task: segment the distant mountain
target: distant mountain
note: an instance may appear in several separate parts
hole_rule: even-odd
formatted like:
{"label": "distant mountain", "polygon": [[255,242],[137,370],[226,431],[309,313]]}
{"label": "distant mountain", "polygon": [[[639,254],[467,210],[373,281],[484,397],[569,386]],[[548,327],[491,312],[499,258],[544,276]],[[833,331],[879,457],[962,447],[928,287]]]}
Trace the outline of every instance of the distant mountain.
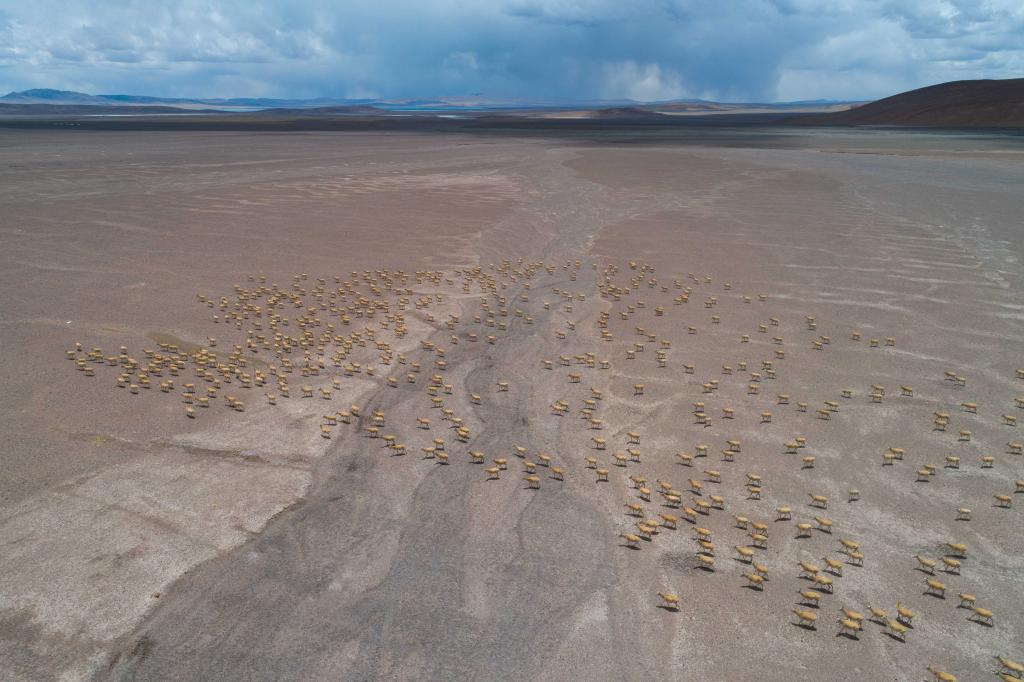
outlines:
{"label": "distant mountain", "polygon": [[353,105],[349,106],[308,107],[290,108],[269,108],[251,112],[255,116],[304,116],[311,117],[322,116],[355,115],[369,116],[378,115],[387,115],[387,111],[378,107],[363,105]]}
{"label": "distant mountain", "polygon": [[24,117],[29,116],[52,117],[81,116],[125,116],[158,115],[219,114],[229,113],[222,110],[195,108],[185,109],[178,107],[154,105],[127,105],[123,106],[104,104],[86,104],[66,103],[58,104],[39,102],[13,102],[0,98],[0,117]]}
{"label": "distant mountain", "polygon": [[164,106],[193,110],[198,107],[210,108],[233,109],[304,108],[331,106],[350,106],[367,104],[373,101],[368,99],[336,99],[328,98],[306,99],[234,98],[171,98],[147,96],[115,94],[93,95],[78,92],[49,89],[32,89],[19,92],[12,92],[0,97],[0,104],[39,104],[62,105],[119,106]]}
{"label": "distant mountain", "polygon": [[939,127],[1024,127],[1024,78],[1000,80],[970,80],[950,82],[916,89],[839,112],[798,116],[786,119],[782,123],[800,125],[829,126],[904,126]]}
{"label": "distant mountain", "polygon": [[588,118],[607,120],[639,120],[662,119],[670,119],[671,117],[657,112],[635,107],[612,107],[608,108],[599,109],[589,112]]}
{"label": "distant mountain", "polygon": [[677,100],[644,104],[629,100],[502,100],[478,95],[424,99],[374,99],[170,98],[114,94],[102,95],[51,89],[32,89],[0,96],[0,114],[6,119],[22,116],[111,116],[251,113],[261,121],[275,117],[298,119],[345,117],[393,117],[397,113],[427,116],[458,112],[459,116],[570,119],[622,123],[636,121],[660,125],[674,121],[723,118],[740,124],[750,116],[760,117],[750,120],[796,125],[843,126],[1016,127],[1024,127],[1024,79],[959,81],[927,87],[868,103],[846,103],[816,100],[780,103],[720,103],[701,100]]}
{"label": "distant mountain", "polygon": [[19,92],[12,92],[0,97],[0,102],[12,104],[107,104],[111,103],[100,97],[79,92],[49,89],[32,89]]}
{"label": "distant mountain", "polygon": [[[622,109],[652,112],[672,113],[706,111],[726,111],[739,108],[750,109],[751,104],[719,103],[698,99],[683,99],[644,103],[627,99],[591,99],[585,100],[557,98],[515,99],[488,97],[483,95],[449,96],[434,98],[355,99],[337,98],[293,99],[258,98],[179,98],[116,94],[93,95],[79,92],[49,89],[32,89],[0,96],[0,104],[88,105],[93,106],[165,106],[191,110],[198,108],[221,109],[226,111],[274,109],[322,109],[326,107],[344,107],[373,106],[379,109],[405,112],[511,110],[589,110],[593,111]],[[788,107],[795,103],[757,104],[761,108]],[[822,106],[826,102],[815,102]]]}

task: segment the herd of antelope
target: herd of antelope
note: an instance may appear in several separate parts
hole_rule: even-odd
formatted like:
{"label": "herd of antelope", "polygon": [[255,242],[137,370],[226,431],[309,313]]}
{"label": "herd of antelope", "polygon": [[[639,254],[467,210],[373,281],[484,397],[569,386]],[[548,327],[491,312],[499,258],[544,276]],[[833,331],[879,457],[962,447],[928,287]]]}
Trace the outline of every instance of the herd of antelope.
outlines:
{"label": "herd of antelope", "polygon": [[[589,265],[594,285],[575,291],[586,270],[580,260],[555,263],[508,261],[450,272],[385,270],[357,272],[331,280],[297,274],[286,288],[254,275],[228,297],[197,296],[215,324],[236,341],[224,352],[213,335],[191,350],[163,342],[135,357],[124,345],[114,355],[76,343],[66,354],[80,372],[91,378],[101,366],[115,367],[117,386],[136,396],[157,389],[180,400],[187,418],[196,419],[218,404],[233,412],[246,412],[249,394],[262,392],[262,410],[273,410],[284,401],[309,401],[305,412],[326,440],[348,426],[347,435],[371,439],[392,456],[406,456],[414,439],[426,465],[479,464],[481,486],[509,478],[510,454],[518,463],[523,490],[597,488],[596,494],[622,502],[626,517],[616,535],[624,549],[635,551],[660,545],[679,546],[688,527],[693,545],[692,584],[728,573],[719,550],[721,541],[733,547],[736,583],[758,594],[771,590],[771,576],[789,570],[807,583],[794,600],[792,625],[815,632],[828,601],[834,603],[836,635],[857,641],[873,628],[901,643],[912,641],[916,612],[899,600],[892,612],[866,604],[867,614],[848,608],[841,584],[850,571],[866,570],[871,539],[849,537],[862,492],[856,481],[844,481],[845,491],[839,501],[812,487],[823,462],[805,434],[783,440],[775,452],[751,455],[739,433],[783,422],[824,429],[843,415],[843,404],[888,405],[922,400],[922,392],[903,382],[895,392],[877,382],[863,387],[838,386],[818,407],[767,386],[781,383],[795,344],[822,358],[839,344],[858,344],[882,354],[898,347],[895,336],[867,337],[853,328],[834,338],[820,333],[815,315],[804,315],[793,338],[783,337],[784,321],[772,313],[768,294],[737,295],[729,282],[718,284],[709,276],[661,281],[650,265]],[[903,477],[923,485],[971,466],[1020,472],[1024,445],[1014,437],[1024,394],[1007,405],[982,408],[971,399],[937,408],[925,428],[949,442],[949,449],[971,442],[973,432],[964,426],[948,432],[956,410],[976,421],[987,414],[1011,435],[1003,452],[979,454],[974,464],[953,453],[933,462],[896,444],[881,454],[881,466],[901,470],[904,459],[919,459]],[[536,380],[515,382],[499,373],[490,391],[458,389],[447,375],[450,348],[464,344],[492,346],[508,338],[511,325],[534,325],[537,318],[545,321],[522,333],[557,327],[545,347],[558,349],[549,357],[537,357]],[[556,454],[511,441],[489,456],[479,449],[477,409],[513,409],[513,396],[561,385],[564,395],[551,396],[550,413],[565,441]],[[948,591],[959,597],[947,612],[984,627],[998,627],[996,594],[971,594],[956,585],[969,573],[967,544],[952,537],[929,555],[917,553],[906,570],[922,572],[920,597],[946,601]],[[671,382],[674,413],[704,430],[715,424],[727,437],[667,452],[646,450],[649,440],[639,424],[627,423],[611,403],[629,404],[642,411],[653,383]],[[706,367],[670,357],[694,335],[721,328],[723,318],[736,306],[751,306],[764,320],[733,340],[744,359]],[[355,403],[337,410],[333,404],[351,376],[374,384],[369,400],[384,404],[388,391],[423,391],[423,411],[409,424],[395,424],[382,405],[364,409]],[[759,459],[797,455],[788,475],[808,482],[804,499],[776,500]],[[986,514],[1015,514],[1014,495],[1024,492],[1024,480],[1006,475],[1007,485],[973,507]],[[771,566],[766,551],[792,528],[787,544],[820,554],[821,565],[802,557]],[[968,378],[955,369],[938,376],[916,379],[969,396]],[[657,593],[656,605],[674,612],[686,608],[686,597],[666,589]],[[1005,679],[1021,678],[1024,666],[1002,656],[997,673]],[[412,316],[431,333],[416,342],[406,341]],[[963,524],[973,519],[972,507],[955,504],[950,516]],[[663,324],[678,305],[687,311],[688,324]],[[929,666],[936,680],[956,680],[954,674]],[[726,532],[708,529],[714,519],[727,519]],[[867,455],[862,466],[878,466],[875,453]],[[1010,374],[1024,388],[1024,368]],[[679,476],[644,475],[655,468]],[[686,330],[681,338],[670,338],[671,329]],[[620,327],[633,338],[622,344]],[[505,442],[493,432],[488,443]],[[705,314],[708,328],[694,321]]]}

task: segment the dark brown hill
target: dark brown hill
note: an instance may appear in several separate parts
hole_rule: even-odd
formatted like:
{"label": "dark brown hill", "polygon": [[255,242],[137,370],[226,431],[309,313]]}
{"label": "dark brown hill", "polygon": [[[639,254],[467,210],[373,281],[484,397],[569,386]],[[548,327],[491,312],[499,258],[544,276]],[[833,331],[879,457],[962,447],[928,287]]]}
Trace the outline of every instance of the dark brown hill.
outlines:
{"label": "dark brown hill", "polygon": [[846,111],[792,117],[784,120],[784,124],[826,126],[911,126],[934,127],[1024,127],[1024,78],[1000,80],[973,80],[949,82],[902,93],[853,108]]}

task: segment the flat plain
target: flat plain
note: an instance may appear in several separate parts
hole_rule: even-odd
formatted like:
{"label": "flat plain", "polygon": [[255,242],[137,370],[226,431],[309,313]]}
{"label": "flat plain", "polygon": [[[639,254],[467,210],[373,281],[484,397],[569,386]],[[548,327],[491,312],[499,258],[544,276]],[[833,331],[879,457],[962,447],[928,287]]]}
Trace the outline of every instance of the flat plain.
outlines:
{"label": "flat plain", "polygon": [[[0,131],[0,471],[0,677],[7,679],[554,679],[922,680],[931,665],[965,680],[991,679],[999,656],[1024,659],[1024,556],[1021,433],[1024,355],[1024,143],[1009,134],[746,129],[656,135],[349,132]],[[914,613],[905,634],[886,626],[898,604]],[[843,634],[841,607],[863,614],[860,632]],[[679,596],[679,609],[664,608],[659,592]],[[811,628],[793,610],[816,614]]]}

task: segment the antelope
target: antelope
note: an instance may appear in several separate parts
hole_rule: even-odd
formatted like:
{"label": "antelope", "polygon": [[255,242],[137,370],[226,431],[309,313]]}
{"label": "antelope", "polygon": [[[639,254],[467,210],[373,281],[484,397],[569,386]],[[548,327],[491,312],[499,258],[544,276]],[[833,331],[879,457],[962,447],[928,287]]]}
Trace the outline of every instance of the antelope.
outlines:
{"label": "antelope", "polygon": [[827,510],[828,502],[828,497],[811,493],[810,493],[808,494],[811,499],[811,506],[816,506]]}
{"label": "antelope", "polygon": [[861,629],[860,623],[852,619],[847,618],[837,619],[841,629],[841,634],[848,635],[857,640],[857,633],[859,633]]}
{"label": "antelope", "polygon": [[934,575],[935,572],[936,560],[924,557],[919,554],[914,556],[920,567],[928,573]]}
{"label": "antelope", "polygon": [[679,596],[671,593],[658,592],[659,597],[661,598],[663,603],[662,606],[669,609],[679,611],[680,598]]}
{"label": "antelope", "polygon": [[824,575],[814,575],[811,580],[822,589],[831,594],[833,590],[833,583],[832,578]]}
{"label": "antelope", "polygon": [[805,626],[811,629],[815,629],[815,625],[817,617],[815,613],[809,611],[797,610],[791,610],[798,617],[798,625]]}
{"label": "antelope", "polygon": [[627,544],[626,546],[632,548],[638,548],[641,538],[637,535],[630,533],[623,533],[619,536],[625,539]]}
{"label": "antelope", "polygon": [[822,595],[816,591],[810,590],[801,590],[797,592],[801,597],[800,604],[807,604],[815,606],[813,607],[818,607]]}
{"label": "antelope", "polygon": [[837,576],[842,577],[842,562],[830,558],[826,556],[821,558],[825,563],[828,569]]}
{"label": "antelope", "polygon": [[997,656],[997,659],[1003,671],[1009,671],[1014,677],[1021,678],[1024,674],[1024,665],[1013,660],[1001,656]]}
{"label": "antelope", "polygon": [[986,624],[991,625],[995,624],[993,618],[994,616],[993,612],[985,608],[979,607],[973,607],[972,609],[973,615],[970,619]]}
{"label": "antelope", "polygon": [[801,576],[807,575],[806,576],[813,579],[820,571],[820,569],[817,565],[802,561],[797,561],[801,569]]}
{"label": "antelope", "polygon": [[937,682],[957,682],[957,678],[953,675],[944,671],[938,669],[932,666],[928,666],[927,669],[933,676]]}
{"label": "antelope", "polygon": [[885,619],[885,624],[894,636],[901,642],[905,642],[906,633],[908,632],[909,628],[897,621]]}
{"label": "antelope", "polygon": [[859,550],[859,543],[848,539],[840,539],[839,541],[843,548],[847,551],[855,551]]}
{"label": "antelope", "polygon": [[896,605],[897,615],[897,620],[904,625],[910,626],[915,615],[913,611],[902,606],[898,600]]}
{"label": "antelope", "polygon": [[942,583],[936,580],[930,579],[925,580],[926,587],[925,594],[932,594],[943,599],[945,598],[945,594],[946,586]]}
{"label": "antelope", "polygon": [[756,573],[744,573],[743,576],[748,582],[751,587],[760,591],[764,591],[764,578],[760,575]]}
{"label": "antelope", "polygon": [[601,481],[607,482],[609,473],[608,469],[598,468],[600,469],[596,469],[597,482],[603,482]]}

